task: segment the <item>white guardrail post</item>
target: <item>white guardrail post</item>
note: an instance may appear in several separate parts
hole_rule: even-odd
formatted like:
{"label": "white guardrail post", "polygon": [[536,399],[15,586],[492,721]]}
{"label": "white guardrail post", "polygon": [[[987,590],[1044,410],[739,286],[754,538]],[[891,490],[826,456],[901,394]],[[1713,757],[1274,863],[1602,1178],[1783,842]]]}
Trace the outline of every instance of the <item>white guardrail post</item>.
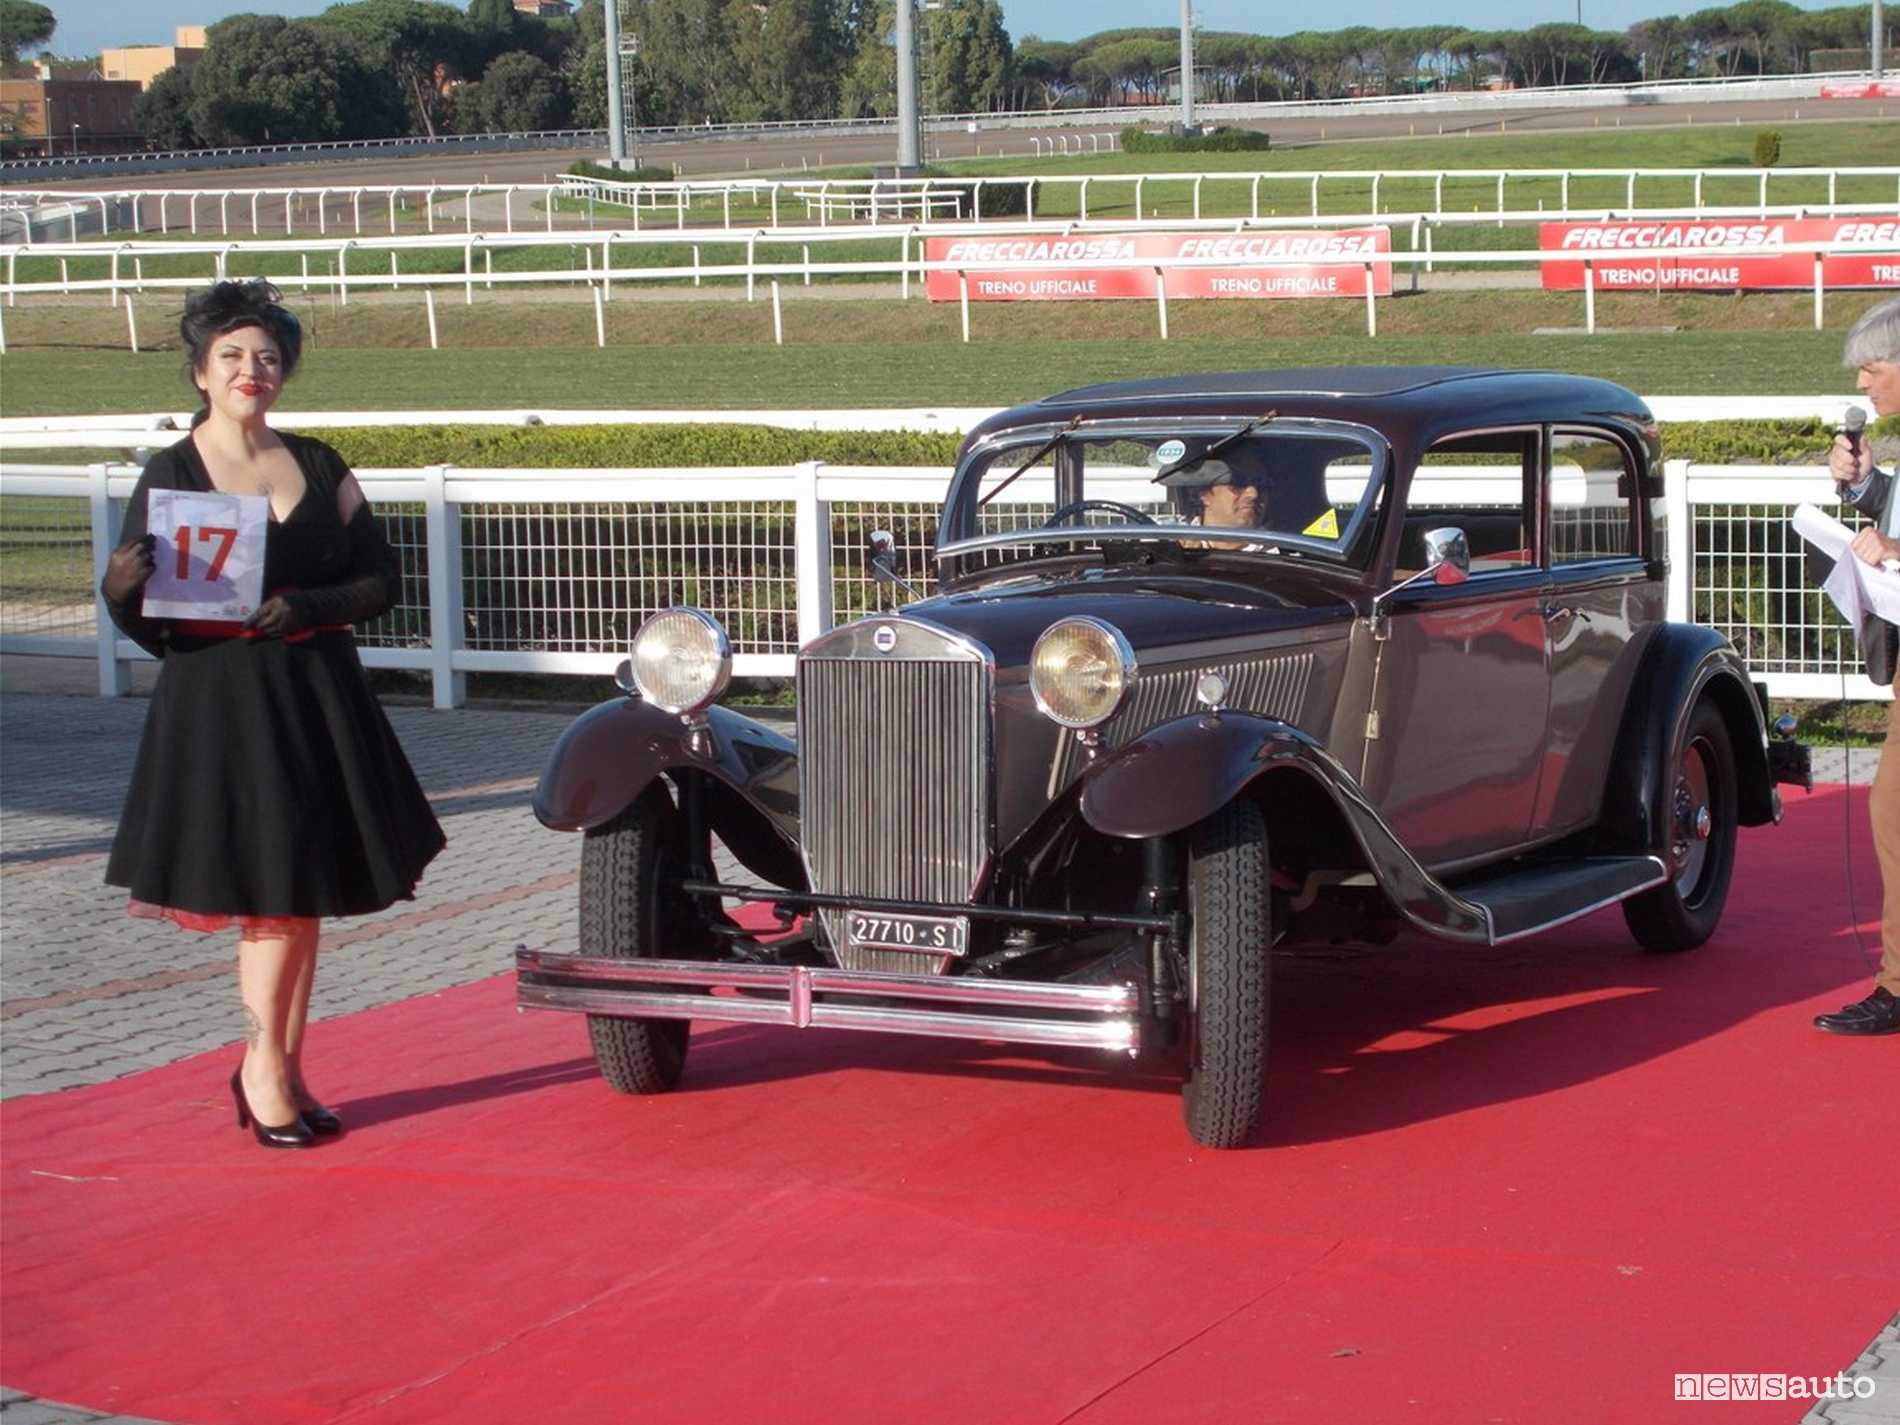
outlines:
{"label": "white guardrail post", "polygon": [[1665,615],[1672,622],[1688,622],[1691,615],[1691,595],[1693,576],[1693,529],[1688,489],[1690,464],[1686,459],[1664,461],[1664,491],[1668,568]]}
{"label": "white guardrail post", "polygon": [[823,462],[813,461],[794,466],[794,508],[795,578],[797,598],[796,627],[800,647],[829,630],[833,624],[833,572],[831,566],[830,503],[820,497],[819,486]]}
{"label": "white guardrail post", "polygon": [[462,706],[467,700],[466,675],[454,669],[454,656],[461,644],[462,608],[462,556],[459,508],[447,500],[446,483],[453,466],[439,465],[424,469],[429,615],[429,660],[434,708],[445,709]]}
{"label": "white guardrail post", "polygon": [[117,547],[123,523],[123,513],[110,501],[109,480],[113,467],[109,462],[89,466],[89,488],[92,540],[93,598],[97,636],[98,685],[101,696],[123,696],[131,690],[130,664],[117,655],[118,629],[111,619],[98,586],[112,551]]}

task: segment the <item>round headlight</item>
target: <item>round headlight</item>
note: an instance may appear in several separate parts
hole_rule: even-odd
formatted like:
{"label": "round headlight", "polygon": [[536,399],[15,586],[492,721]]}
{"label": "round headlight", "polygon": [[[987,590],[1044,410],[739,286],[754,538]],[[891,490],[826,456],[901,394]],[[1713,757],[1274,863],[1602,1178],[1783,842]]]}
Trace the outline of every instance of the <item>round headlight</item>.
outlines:
{"label": "round headlight", "polygon": [[1040,711],[1067,728],[1088,729],[1108,720],[1117,711],[1138,670],[1131,646],[1118,630],[1097,619],[1083,617],[1064,620],[1041,634],[1031,655],[1030,688]]}
{"label": "round headlight", "polygon": [[732,661],[730,643],[721,625],[707,614],[689,608],[674,608],[647,619],[633,640],[631,655],[633,680],[643,699],[668,712],[684,715],[694,714],[712,703],[726,687],[730,677]]}

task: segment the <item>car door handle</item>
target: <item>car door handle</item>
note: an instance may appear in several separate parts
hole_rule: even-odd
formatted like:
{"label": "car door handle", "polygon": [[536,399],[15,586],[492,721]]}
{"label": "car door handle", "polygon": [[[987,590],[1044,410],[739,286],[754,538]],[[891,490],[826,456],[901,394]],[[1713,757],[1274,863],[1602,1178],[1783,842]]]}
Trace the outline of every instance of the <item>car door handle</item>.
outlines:
{"label": "car door handle", "polygon": [[1543,607],[1542,613],[1544,620],[1548,626],[1556,627],[1565,623],[1578,613],[1574,606],[1548,604]]}

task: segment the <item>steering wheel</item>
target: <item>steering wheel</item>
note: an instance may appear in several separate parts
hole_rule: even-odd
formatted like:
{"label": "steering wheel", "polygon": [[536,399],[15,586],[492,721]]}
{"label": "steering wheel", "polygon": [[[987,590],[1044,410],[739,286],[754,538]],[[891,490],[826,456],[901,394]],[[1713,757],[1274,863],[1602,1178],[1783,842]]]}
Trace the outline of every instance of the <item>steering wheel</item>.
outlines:
{"label": "steering wheel", "polygon": [[1083,499],[1064,505],[1052,512],[1045,522],[1045,527],[1054,526],[1073,516],[1095,510],[1107,511],[1122,515],[1134,523],[1145,525],[1153,525],[1157,522],[1142,510],[1119,502],[1102,499]]}

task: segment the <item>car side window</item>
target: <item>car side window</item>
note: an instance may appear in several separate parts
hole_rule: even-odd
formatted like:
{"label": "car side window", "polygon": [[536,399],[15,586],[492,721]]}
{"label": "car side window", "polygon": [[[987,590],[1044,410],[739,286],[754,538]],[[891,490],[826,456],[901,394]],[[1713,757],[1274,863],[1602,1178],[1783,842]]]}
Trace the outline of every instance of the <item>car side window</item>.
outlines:
{"label": "car side window", "polygon": [[1411,481],[1395,575],[1403,578],[1423,568],[1424,533],[1435,528],[1456,527],[1465,533],[1472,575],[1530,568],[1537,564],[1535,507],[1529,495],[1536,489],[1541,431],[1532,428],[1484,431],[1437,441],[1422,457]]}
{"label": "car side window", "polygon": [[1628,451],[1621,443],[1599,434],[1558,430],[1553,432],[1550,479],[1551,497],[1549,543],[1552,567],[1636,556],[1633,496],[1636,485]]}

